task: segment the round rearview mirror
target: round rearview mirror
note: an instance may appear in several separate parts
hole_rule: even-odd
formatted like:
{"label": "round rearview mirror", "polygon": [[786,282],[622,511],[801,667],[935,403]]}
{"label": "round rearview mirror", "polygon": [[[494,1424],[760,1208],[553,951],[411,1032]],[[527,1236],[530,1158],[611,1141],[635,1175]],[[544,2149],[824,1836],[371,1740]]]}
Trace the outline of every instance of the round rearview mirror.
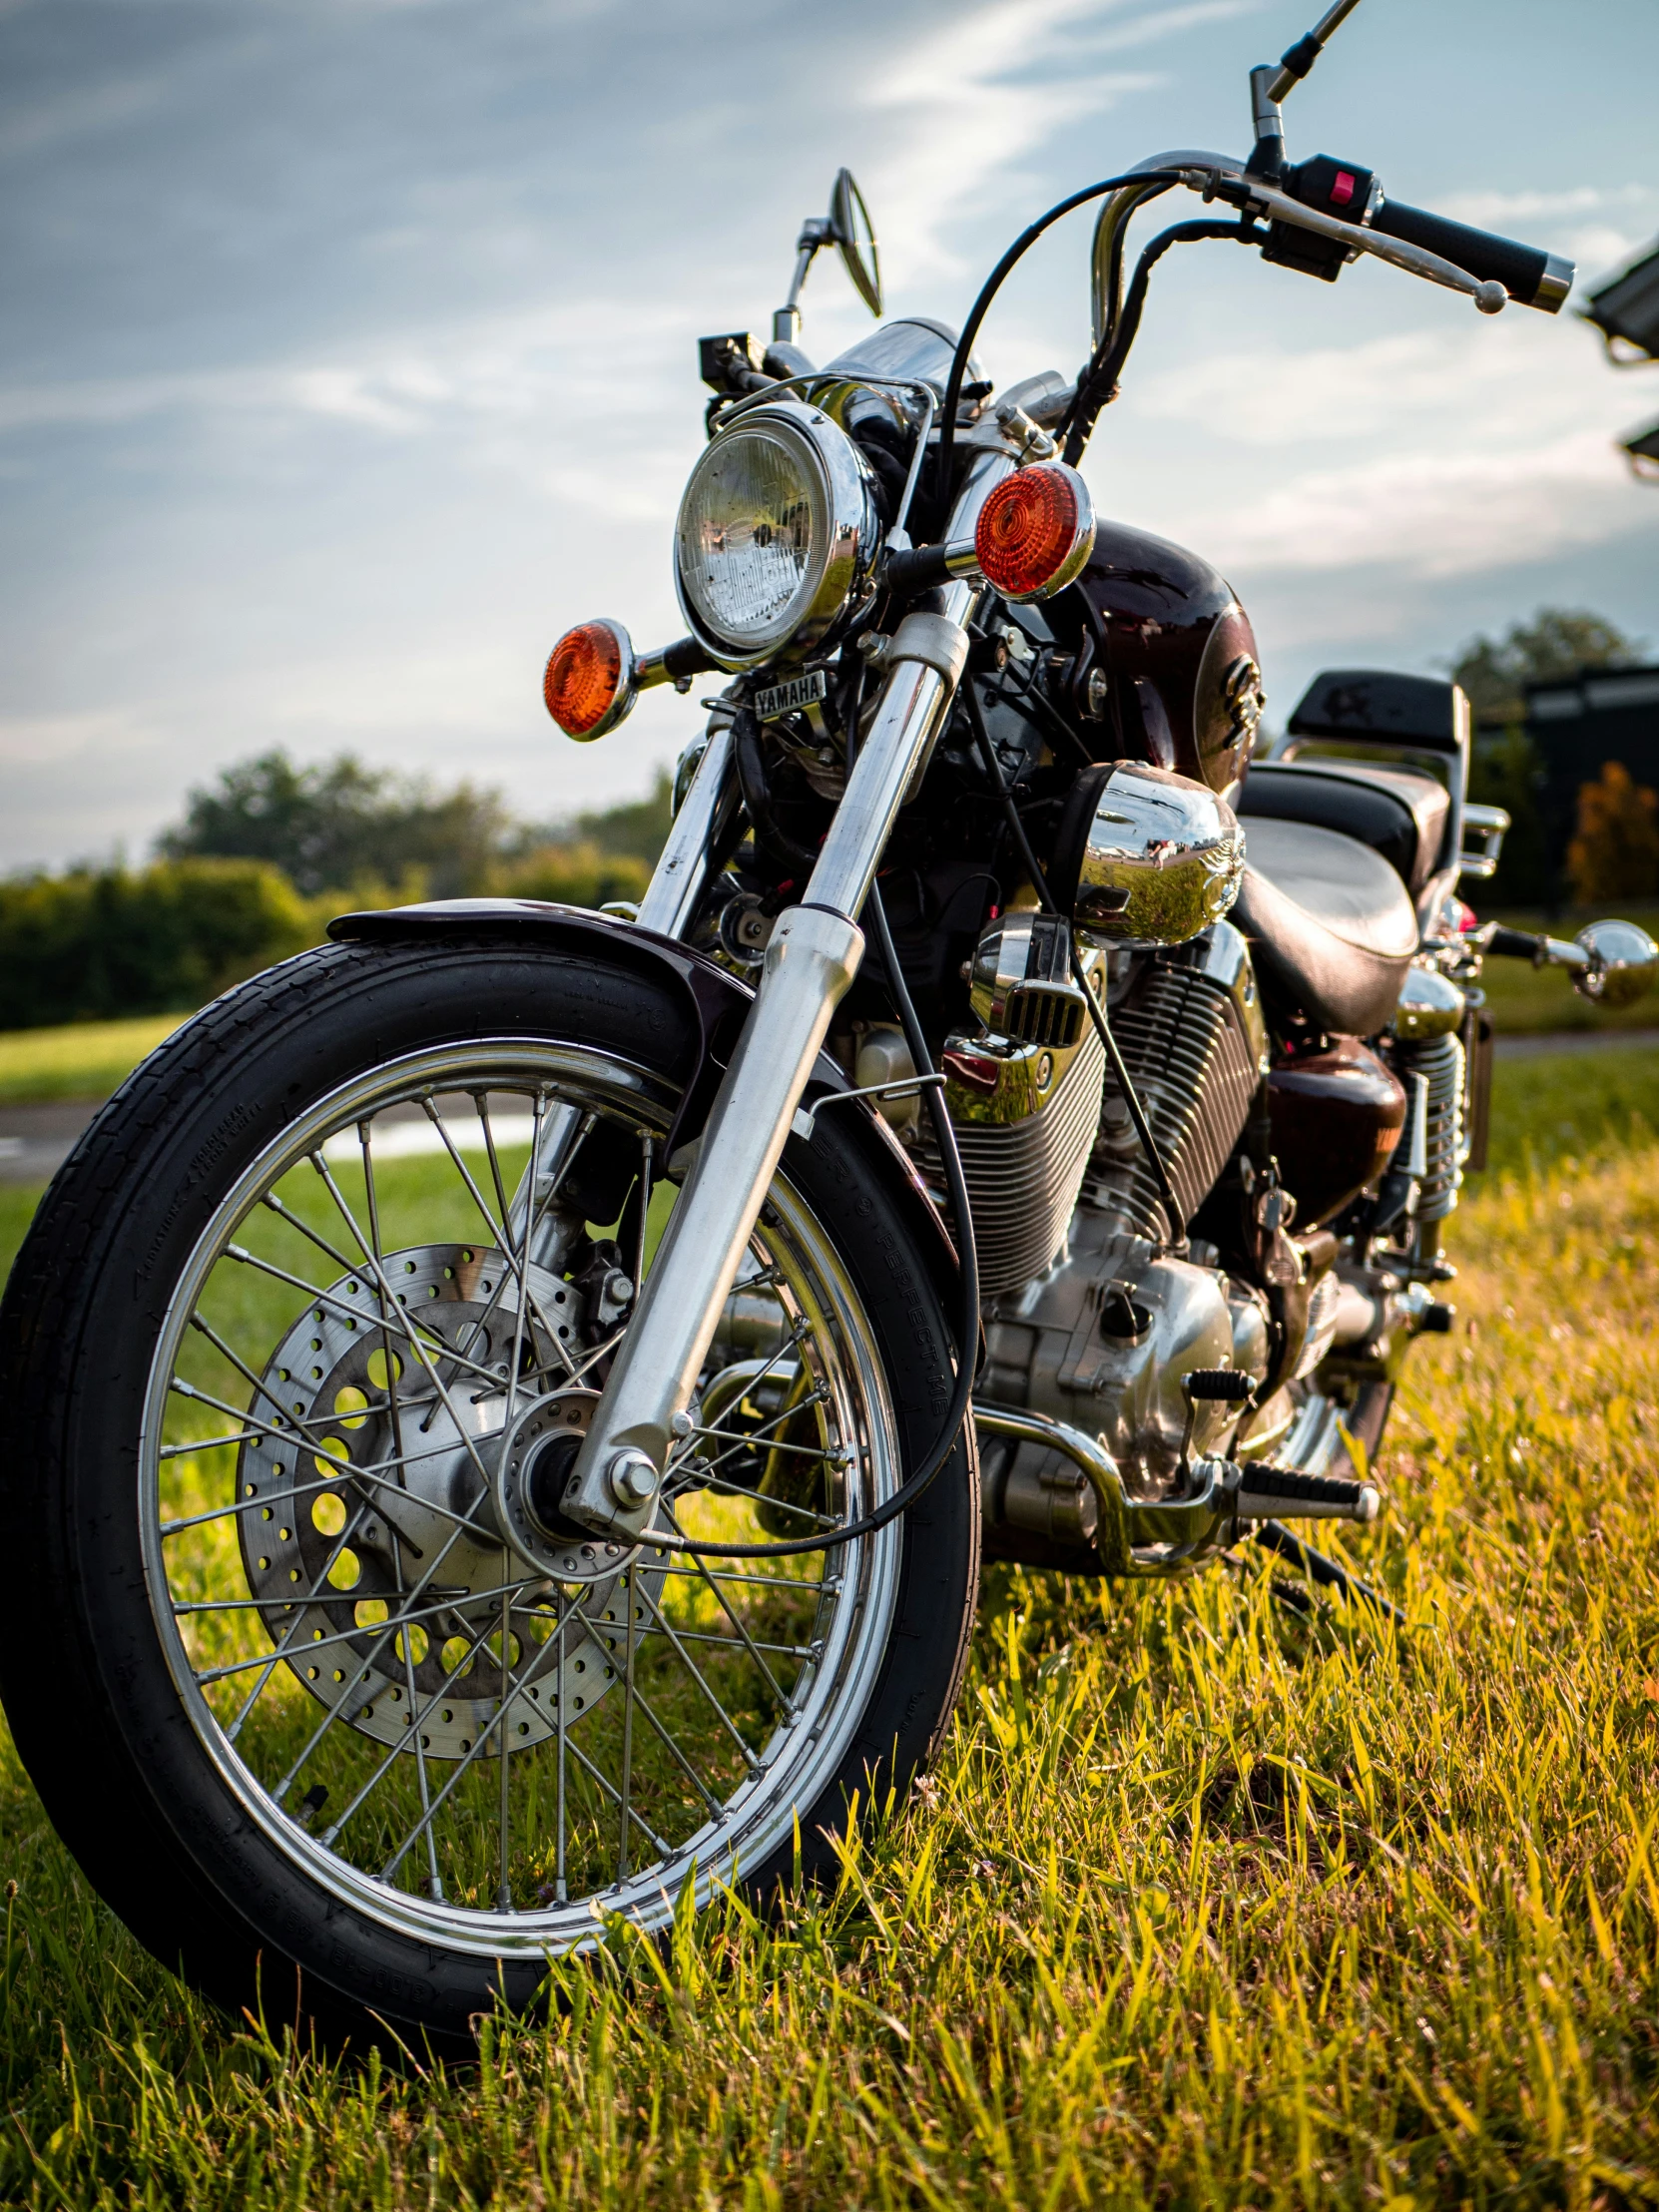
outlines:
{"label": "round rearview mirror", "polygon": [[1572,980],[1583,995],[1611,1007],[1631,1004],[1648,992],[1659,972],[1659,947],[1638,925],[1615,919],[1594,921],[1578,932],[1576,942],[1590,956],[1590,967]]}
{"label": "round rearview mirror", "polygon": [[835,177],[830,200],[829,220],[832,236],[853,286],[873,314],[879,317],[883,306],[877,245],[867,207],[849,170],[842,166]]}

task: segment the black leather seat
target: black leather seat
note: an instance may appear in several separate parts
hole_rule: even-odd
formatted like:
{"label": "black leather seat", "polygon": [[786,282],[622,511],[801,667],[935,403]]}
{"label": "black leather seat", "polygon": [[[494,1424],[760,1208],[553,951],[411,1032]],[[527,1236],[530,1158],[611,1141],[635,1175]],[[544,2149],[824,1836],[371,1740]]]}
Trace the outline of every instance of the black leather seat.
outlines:
{"label": "black leather seat", "polygon": [[1414,896],[1443,861],[1450,805],[1448,789],[1429,774],[1391,765],[1271,761],[1252,764],[1235,810],[1247,823],[1267,819],[1308,823],[1361,840],[1388,860]]}
{"label": "black leather seat", "polygon": [[1377,850],[1355,838],[1308,824],[1263,818],[1246,822],[1246,868],[1232,918],[1251,942],[1256,969],[1266,995],[1286,1010],[1300,1012],[1327,1033],[1366,1037],[1382,1029],[1392,1014],[1418,940],[1417,917],[1399,874]]}

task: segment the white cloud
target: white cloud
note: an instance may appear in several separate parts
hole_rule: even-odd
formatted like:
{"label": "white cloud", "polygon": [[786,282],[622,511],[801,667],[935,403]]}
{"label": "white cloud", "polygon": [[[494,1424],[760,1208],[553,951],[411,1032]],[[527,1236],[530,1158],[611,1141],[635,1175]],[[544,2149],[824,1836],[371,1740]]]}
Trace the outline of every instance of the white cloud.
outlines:
{"label": "white cloud", "polygon": [[1116,10],[1113,0],[993,0],[993,4],[942,16],[938,27],[886,59],[866,98],[871,110],[903,114],[883,135],[889,150],[873,167],[884,236],[897,242],[888,259],[903,282],[960,272],[961,258],[943,242],[949,228],[996,196],[1005,201],[1025,163],[1072,125],[1104,112],[1160,81],[1153,76],[1080,68],[1079,55],[1138,47],[1249,9],[1254,0],[1199,0],[1196,5],[1152,8],[1096,29],[1097,19]]}
{"label": "white cloud", "polygon": [[1601,543],[1649,524],[1652,512],[1631,496],[1630,481],[1605,437],[1593,430],[1568,433],[1522,454],[1505,451],[1451,455],[1399,455],[1296,476],[1291,482],[1207,518],[1202,539],[1225,566],[1299,572],[1395,566],[1420,578],[1449,579]]}
{"label": "white cloud", "polygon": [[1659,210],[1659,189],[1638,182],[1618,187],[1601,188],[1588,186],[1549,190],[1477,191],[1450,196],[1437,211],[1455,221],[1482,228],[1499,229],[1510,223],[1575,215],[1621,207]]}

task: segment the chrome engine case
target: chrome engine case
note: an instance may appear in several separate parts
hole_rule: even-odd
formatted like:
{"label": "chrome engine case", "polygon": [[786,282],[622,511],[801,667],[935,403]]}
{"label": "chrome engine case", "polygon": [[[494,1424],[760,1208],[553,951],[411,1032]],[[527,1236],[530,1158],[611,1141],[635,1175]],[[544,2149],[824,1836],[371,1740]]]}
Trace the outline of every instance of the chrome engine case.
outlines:
{"label": "chrome engine case", "polygon": [[[1131,1496],[1166,1495],[1179,1469],[1189,1410],[1181,1382],[1192,1370],[1231,1367],[1261,1380],[1268,1370],[1267,1323],[1260,1300],[1218,1270],[1159,1253],[1145,1241],[1118,1229],[1087,1205],[1075,1214],[1067,1248],[1043,1276],[1016,1292],[989,1301],[984,1309],[987,1355],[977,1391],[990,1401],[1036,1410],[1098,1437],[1117,1463]],[[1236,1406],[1214,1403],[1199,1406],[1191,1443],[1196,1453],[1214,1452],[1240,1416]]]}

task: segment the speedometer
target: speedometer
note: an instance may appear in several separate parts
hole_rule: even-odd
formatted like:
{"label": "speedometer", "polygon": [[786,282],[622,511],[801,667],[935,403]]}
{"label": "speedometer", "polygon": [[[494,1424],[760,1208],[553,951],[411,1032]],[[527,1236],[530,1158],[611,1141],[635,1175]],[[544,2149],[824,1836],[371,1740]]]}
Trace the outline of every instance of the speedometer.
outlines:
{"label": "speedometer", "polygon": [[676,542],[676,581],[680,602],[691,628],[719,665],[734,670],[755,666],[790,650],[808,651],[823,642],[850,602],[873,560],[879,529],[867,465],[843,431],[818,408],[785,399],[753,409],[717,435],[693,471],[681,503]]}

